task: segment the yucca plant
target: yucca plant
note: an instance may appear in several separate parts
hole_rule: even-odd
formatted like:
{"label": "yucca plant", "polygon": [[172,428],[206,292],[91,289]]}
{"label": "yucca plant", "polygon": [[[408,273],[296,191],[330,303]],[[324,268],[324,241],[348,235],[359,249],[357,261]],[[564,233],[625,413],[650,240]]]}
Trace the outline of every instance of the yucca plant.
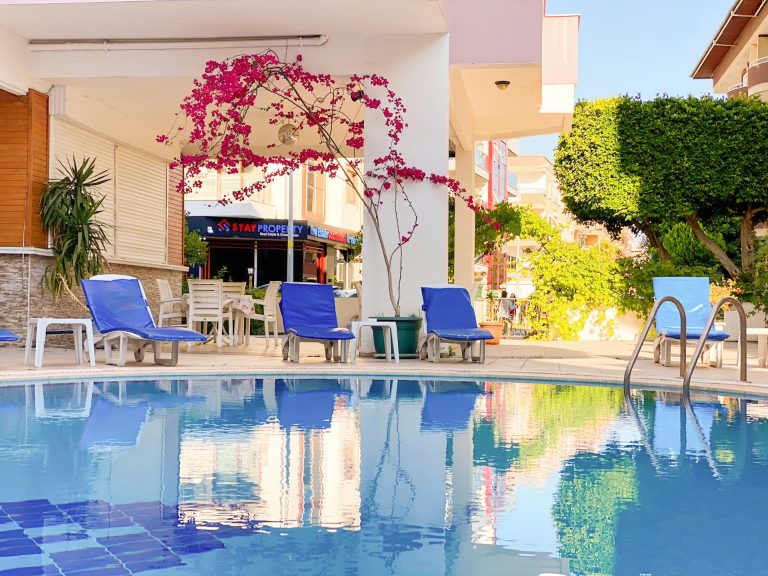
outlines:
{"label": "yucca plant", "polygon": [[73,294],[72,289],[80,280],[102,272],[105,263],[103,253],[108,241],[104,225],[97,220],[105,197],[97,192],[97,188],[110,180],[106,171],[95,173],[95,159],[85,158],[79,163],[74,157],[65,164],[59,160],[59,171],[61,178],[51,181],[41,198],[40,213],[43,227],[51,234],[52,240],[53,261],[46,271],[45,284],[57,298],[64,291]]}

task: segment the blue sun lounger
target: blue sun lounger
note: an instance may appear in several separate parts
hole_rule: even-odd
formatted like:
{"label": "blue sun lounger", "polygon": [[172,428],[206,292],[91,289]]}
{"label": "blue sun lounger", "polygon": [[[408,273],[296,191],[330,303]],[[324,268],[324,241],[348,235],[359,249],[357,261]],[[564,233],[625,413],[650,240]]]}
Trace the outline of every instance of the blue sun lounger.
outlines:
{"label": "blue sun lounger", "polygon": [[[175,366],[178,361],[178,348],[180,342],[205,342],[208,338],[200,333],[186,328],[166,327],[156,327],[139,280],[130,276],[100,275],[81,282],[88,307],[91,312],[95,326],[102,335],[107,363],[121,366],[125,364],[129,341],[135,341],[134,357],[139,363],[143,360],[145,348],[152,345],[154,351],[155,364]],[[159,343],[171,343],[171,357],[161,357]],[[117,359],[113,355],[113,344],[117,344],[118,352]]]}
{"label": "blue sun lounger", "polygon": [[5,329],[0,328],[0,342],[14,342],[19,340],[19,337],[15,334]]}
{"label": "blue sun lounger", "polygon": [[[710,298],[710,280],[706,277],[654,277],[653,282],[655,299],[659,299],[665,296],[673,296],[681,302],[686,314],[686,339],[694,344],[701,336],[712,310]],[[669,302],[662,305],[656,314],[655,325],[658,336],[654,342],[654,361],[668,367],[671,363],[672,343],[680,340],[680,318],[677,308]],[[715,349],[717,366],[722,366],[722,351],[723,343],[730,335],[725,332],[712,329],[707,336],[708,345]]]}
{"label": "blue sun lounger", "polygon": [[280,307],[285,333],[283,344],[283,359],[298,363],[300,342],[305,341],[322,342],[325,346],[326,360],[339,359],[339,345],[341,349],[340,360],[346,363],[349,359],[349,343],[355,336],[346,328],[338,328],[333,289],[331,285],[307,283],[283,283],[281,287],[281,296]]}
{"label": "blue sun lounger", "polygon": [[419,357],[434,362],[439,362],[440,354],[440,343],[445,342],[459,344],[463,361],[468,359],[475,344],[478,349],[477,355],[472,354],[472,362],[485,363],[485,341],[493,338],[492,332],[478,327],[468,291],[463,287],[447,285],[443,286],[422,286],[423,312],[426,326],[425,333],[419,344]]}

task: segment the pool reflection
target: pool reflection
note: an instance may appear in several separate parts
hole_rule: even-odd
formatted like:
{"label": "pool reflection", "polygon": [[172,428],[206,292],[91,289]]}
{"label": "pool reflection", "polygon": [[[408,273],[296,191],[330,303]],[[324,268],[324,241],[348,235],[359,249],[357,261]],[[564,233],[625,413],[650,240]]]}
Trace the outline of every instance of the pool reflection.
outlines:
{"label": "pool reflection", "polygon": [[684,574],[763,573],[768,557],[760,538],[768,528],[766,485],[768,478],[768,403],[697,395],[688,400],[669,392],[634,392],[628,397],[615,388],[373,378],[335,379],[212,379],[95,382],[0,387],[0,502],[21,503],[47,498],[60,512],[88,510],[125,519],[132,510],[164,510],[161,520],[214,535],[204,552],[172,559],[173,573],[240,574],[257,567],[275,574],[469,574],[502,570],[516,574]]}

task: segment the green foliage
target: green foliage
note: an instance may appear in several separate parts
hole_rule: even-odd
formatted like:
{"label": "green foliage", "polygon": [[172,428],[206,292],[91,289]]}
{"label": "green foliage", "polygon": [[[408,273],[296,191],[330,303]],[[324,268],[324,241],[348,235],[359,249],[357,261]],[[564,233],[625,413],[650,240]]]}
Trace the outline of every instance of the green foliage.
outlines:
{"label": "green foliage", "polygon": [[[696,266],[717,267],[718,263],[710,251],[705,248],[695,237],[689,225],[682,223],[676,223],[663,235],[662,244],[670,255],[677,266],[685,267]],[[711,232],[705,229],[706,234],[711,238],[722,248],[726,251],[727,247],[723,235],[718,231]]]}
{"label": "green foliage", "polygon": [[536,240],[542,247],[525,257],[530,266],[535,289],[529,298],[528,319],[531,329],[531,337],[535,339],[549,339],[576,340],[583,329],[590,313],[617,306],[622,288],[622,279],[616,259],[616,249],[608,243],[584,248],[575,243],[563,239],[559,230],[531,210],[524,210],[522,214],[522,236]]}
{"label": "green foliage", "polygon": [[[713,233],[728,218],[740,220],[741,244],[728,239],[725,252],[718,235],[696,237],[733,278],[752,271],[754,225],[768,218],[768,105],[756,99],[739,98],[728,100],[706,97],[661,97],[648,101],[625,96],[590,102],[580,102],[576,108],[572,131],[561,136],[555,158],[555,168],[566,205],[581,222],[600,222],[614,232],[623,226],[645,232],[651,245],[666,260],[667,254],[659,238],[665,231],[680,231],[673,226],[681,221],[695,227],[701,221]],[[709,264],[691,257],[691,250],[683,250],[687,258],[680,265]]]}
{"label": "green foliage", "polygon": [[520,208],[503,201],[489,210],[482,210],[475,212],[475,257],[491,254],[499,250],[510,240],[520,235],[522,224],[521,212]]}
{"label": "green foliage", "polygon": [[579,221],[587,223],[596,222],[604,225],[609,231],[617,233],[624,227],[640,228],[643,220],[638,205],[640,179],[623,171],[620,165],[621,142],[618,127],[619,107],[624,98],[607,98],[593,101],[581,101],[576,104],[572,129],[561,134],[554,158],[557,178],[565,206],[572,212]]}
{"label": "green foliage", "polygon": [[571,571],[576,574],[610,576],[615,573],[615,538],[619,512],[638,499],[638,484],[634,467],[630,455],[607,456],[592,454],[580,454],[561,472],[561,483],[553,509],[553,515],[557,528],[561,556],[569,558]]}
{"label": "green foliage", "polygon": [[56,298],[64,291],[71,293],[81,280],[102,272],[104,265],[103,252],[108,241],[104,225],[97,220],[104,198],[98,195],[97,188],[110,180],[105,172],[95,173],[95,159],[85,158],[80,162],[74,158],[65,165],[59,161],[61,179],[51,181],[41,197],[40,214],[43,227],[52,235],[53,262],[46,271],[45,282]]}
{"label": "green foliage", "polygon": [[184,243],[184,260],[186,266],[191,267],[205,264],[208,257],[208,248],[207,241],[195,230],[190,232],[186,219],[184,225],[184,232],[185,236]]}
{"label": "green foliage", "polygon": [[362,227],[355,236],[357,242],[349,247],[349,255],[350,261],[355,260],[360,258],[362,254],[363,244],[363,231]]}
{"label": "green foliage", "polygon": [[[251,320],[250,327],[250,335],[262,335],[265,333],[264,328],[264,323],[260,320]],[[255,300],[263,300],[266,295],[266,288],[257,288],[246,288],[245,294],[252,296]],[[263,312],[263,306],[256,303],[256,312],[259,313]]]}
{"label": "green foliage", "polygon": [[225,265],[220,268],[212,278],[213,279],[219,280],[223,280],[227,281],[227,279],[229,275],[229,270],[227,266]]}
{"label": "green foliage", "polygon": [[661,97],[645,102],[635,98],[621,98],[617,125],[620,141],[620,170],[640,181],[639,210],[652,218],[668,218],[670,214],[682,218],[692,215],[703,217],[727,214],[739,216],[749,207],[768,204],[768,105],[755,99],[725,99],[689,96],[684,98]]}
{"label": "green foliage", "polygon": [[709,276],[712,282],[719,283],[723,281],[722,273],[716,264],[705,266],[696,264],[684,266],[662,261],[657,257],[648,255],[638,258],[621,258],[617,261],[623,281],[620,285],[619,305],[620,309],[634,312],[643,318],[649,314],[654,302],[654,294],[652,281],[653,277],[680,276]]}

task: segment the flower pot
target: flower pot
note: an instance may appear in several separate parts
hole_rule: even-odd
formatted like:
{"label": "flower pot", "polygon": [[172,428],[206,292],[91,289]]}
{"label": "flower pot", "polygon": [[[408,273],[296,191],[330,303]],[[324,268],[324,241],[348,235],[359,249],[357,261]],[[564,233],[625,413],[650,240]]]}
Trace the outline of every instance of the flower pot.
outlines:
{"label": "flower pot", "polygon": [[493,339],[486,341],[487,344],[494,345],[498,345],[500,341],[502,335],[503,329],[503,322],[480,322],[479,327],[489,330],[493,336]]}
{"label": "flower pot", "polygon": [[[420,330],[422,319],[419,317],[378,317],[377,320],[384,322],[394,322],[397,327],[397,334],[400,358],[417,358],[418,354],[417,350]],[[376,358],[383,358],[385,354],[384,334],[384,330],[373,330],[373,335]]]}

